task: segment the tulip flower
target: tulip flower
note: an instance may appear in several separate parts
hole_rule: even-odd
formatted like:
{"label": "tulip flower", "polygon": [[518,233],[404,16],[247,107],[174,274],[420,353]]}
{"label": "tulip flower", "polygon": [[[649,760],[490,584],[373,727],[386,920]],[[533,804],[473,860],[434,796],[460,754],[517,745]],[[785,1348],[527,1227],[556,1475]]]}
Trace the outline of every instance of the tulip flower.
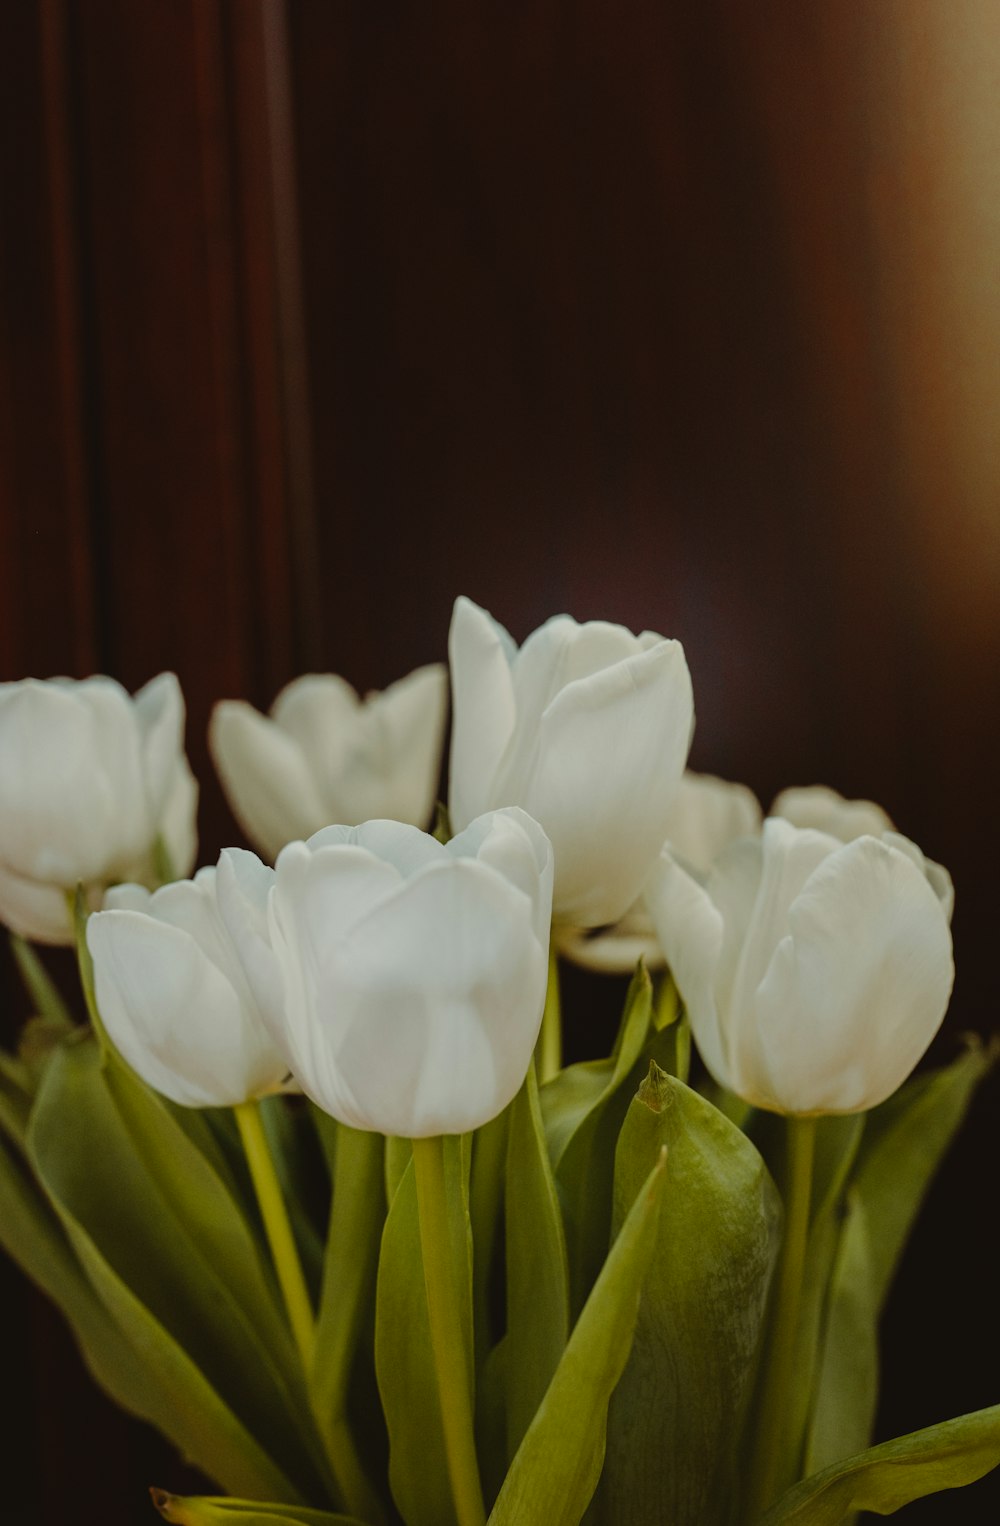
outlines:
{"label": "tulip flower", "polygon": [[233,1106],[281,1089],[289,1070],[263,1022],[218,909],[216,868],[202,868],[193,880],[171,883],[153,894],[134,884],[108,890],[104,909],[87,919],[87,942],[93,960],[97,1006],[108,1035],[132,1068],[154,1089],[184,1107]]}
{"label": "tulip flower", "polygon": [[414,1138],[469,1131],[497,1115],[521,1087],[538,1033],[546,986],[552,871],[550,845],[537,824],[519,810],[493,812],[474,822],[446,846],[411,826],[385,821],[324,829],[306,842],[288,845],[271,871],[248,851],[226,849],[220,861],[218,902],[270,1030],[300,1086],[320,1107],[348,1126]]}
{"label": "tulip flower", "polygon": [[690,744],[693,721],[692,685],[681,645],[648,631],[637,637],[619,626],[597,621],[579,625],[568,616],[556,616],[532,634],[519,651],[504,628],[467,598],[457,600],[450,633],[453,709],[450,792],[451,822],[458,830],[484,810],[518,805],[538,820],[552,841],[555,863],[554,914],[558,921],[582,928],[617,922],[636,899],[662,845]]}
{"label": "tulip flower", "polygon": [[845,844],[828,834],[770,817],[760,839],[742,839],[725,850],[703,886],[666,852],[646,885],[646,902],[684,1003],[703,1059],[717,1082],[756,1106],[788,1114],[850,1113],[875,1107],[898,1087],[922,1056],[942,1021],[953,981],[952,947],[946,907],[909,849],[867,834]]}
{"label": "tulip flower", "polygon": [[[744,785],[725,781],[714,776],[685,770],[668,821],[666,849],[700,880],[706,878],[715,860],[732,840],[760,831],[761,809],[754,793]],[[578,965],[603,972],[626,973],[634,969],[640,957],[651,971],[663,966],[665,961],[642,895],[618,924],[590,935],[577,929],[567,929],[559,935],[559,952]]]}
{"label": "tulip flower", "polygon": [[778,816],[799,827],[811,827],[827,833],[845,843],[864,835],[873,836],[898,848],[909,856],[925,876],[940,901],[950,922],[954,903],[954,892],[951,877],[943,866],[927,859],[915,843],[897,832],[892,820],[882,807],[868,800],[849,800],[827,786],[810,786],[785,789],[777,796],[771,807],[771,815]]}
{"label": "tulip flower", "polygon": [[92,901],[98,901],[107,884],[124,879],[156,884],[158,853],[164,849],[175,873],[187,873],[195,858],[197,788],[183,752],[184,702],[176,676],[164,672],[131,697],[116,681],[99,675],[79,682],[60,678],[0,684],[0,918],[17,934],[43,942],[71,944],[75,939],[66,895],[82,883]]}
{"label": "tulip flower", "polygon": [[278,695],[267,717],[243,701],[223,701],[214,708],[209,734],[210,748],[233,813],[249,840],[271,861],[287,842],[307,837],[332,822],[354,824],[380,816],[423,827],[429,821],[436,797],[447,702],[447,673],[440,663],[417,669],[382,692],[360,697],[344,679],[334,675],[308,675],[295,680]]}

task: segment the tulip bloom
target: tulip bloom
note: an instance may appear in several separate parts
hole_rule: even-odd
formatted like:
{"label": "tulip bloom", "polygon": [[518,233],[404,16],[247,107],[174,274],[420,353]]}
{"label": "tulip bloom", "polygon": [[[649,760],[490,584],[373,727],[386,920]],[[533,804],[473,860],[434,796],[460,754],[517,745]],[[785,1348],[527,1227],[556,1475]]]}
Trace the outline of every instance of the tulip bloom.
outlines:
{"label": "tulip bloom", "polygon": [[[665,849],[700,880],[704,880],[724,848],[739,837],[755,834],[760,831],[762,812],[754,793],[744,785],[685,770],[671,811]],[[617,925],[589,936],[576,930],[569,930],[559,938],[559,951],[577,965],[604,972],[625,973],[632,971],[641,956],[651,971],[664,966],[665,960],[642,896]]]}
{"label": "tulip bloom", "polygon": [[754,1105],[788,1114],[850,1113],[874,1108],[901,1084],[925,1051],[943,1019],[953,980],[952,946],[946,909],[914,856],[918,849],[865,835],[845,844],[828,834],[770,818],[760,839],[741,839],[724,852],[703,886],[666,853],[647,883],[646,902],[686,1008],[700,1052],[716,1081]]}
{"label": "tulip bloom", "polygon": [[94,900],[110,882],[133,879],[155,884],[155,850],[159,838],[176,872],[187,873],[195,860],[197,788],[183,752],[184,702],[176,676],[164,672],[132,696],[111,678],[28,680],[0,685],[0,919],[20,935],[44,942],[70,944],[75,939],[66,896],[82,883]]}
{"label": "tulip bloom", "polygon": [[172,883],[153,894],[134,884],[109,889],[104,909],[87,919],[87,942],[93,961],[98,1010],[110,1038],[132,1068],[154,1089],[184,1107],[235,1106],[283,1088],[289,1068],[269,1037],[217,907],[217,869],[202,868],[193,880]]}
{"label": "tulip bloom", "polygon": [[502,626],[466,598],[457,600],[450,635],[453,705],[450,793],[451,822],[459,830],[483,810],[518,805],[539,821],[551,840],[555,859],[554,915],[558,921],[584,928],[615,923],[635,901],[663,841],[690,744],[693,721],[692,685],[681,645],[648,631],[637,637],[619,626],[597,621],[579,625],[567,615],[550,619],[518,649]]}
{"label": "tulip bloom", "polygon": [[277,697],[267,717],[243,701],[222,701],[214,708],[209,735],[211,751],[233,813],[248,838],[271,861],[287,842],[307,837],[332,822],[354,824],[377,816],[423,826],[429,822],[436,796],[447,701],[447,679],[443,664],[422,667],[384,690],[361,699],[348,682],[335,675],[306,675],[290,683]]}
{"label": "tulip bloom", "polygon": [[881,806],[867,800],[849,800],[827,786],[816,786],[787,788],[777,796],[771,808],[771,814],[790,821],[794,826],[816,828],[846,843],[866,834],[894,846],[909,856],[925,876],[941,903],[950,922],[954,903],[954,891],[950,875],[944,867],[926,858],[917,845],[896,831],[893,821]]}
{"label": "tulip bloom", "polygon": [[536,823],[516,809],[483,816],[446,845],[400,822],[373,821],[356,828],[332,827],[285,848],[272,871],[249,852],[227,849],[220,860],[218,901],[275,1043],[304,1091],[323,1109],[348,1126],[413,1138],[469,1131],[494,1117],[512,1099],[524,1079],[540,1025],[546,985],[552,874],[551,847]]}
{"label": "tulip bloom", "polygon": [[218,910],[216,868],[203,868],[191,879],[166,886],[152,895],[138,885],[120,885],[106,894],[105,907],[87,920],[87,935],[99,1012],[112,1042],[146,1083],[184,1108],[222,1108],[282,1090],[289,1069],[270,1039]]}

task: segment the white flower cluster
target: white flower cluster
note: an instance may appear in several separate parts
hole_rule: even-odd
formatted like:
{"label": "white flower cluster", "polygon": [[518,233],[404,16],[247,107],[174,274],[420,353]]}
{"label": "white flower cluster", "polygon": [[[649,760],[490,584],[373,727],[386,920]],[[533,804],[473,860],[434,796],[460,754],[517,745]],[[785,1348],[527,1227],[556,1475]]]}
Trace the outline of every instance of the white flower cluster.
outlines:
{"label": "white flower cluster", "polygon": [[303,677],[280,694],[268,719],[239,701],[217,706],[209,739],[237,820],[274,869],[246,850],[226,849],[216,867],[156,889],[158,862],[183,875],[193,868],[196,789],[182,750],[183,701],[174,675],[163,674],[132,698],[107,677],[0,685],[0,915],[16,933],[54,943],[73,939],[66,897],[81,883],[98,911],[87,924],[101,1016],[115,1044],[149,1084],[184,1105],[234,1104],[294,1085],[347,1125],[411,1137],[468,1131],[496,1115],[520,1088],[538,1035],[546,989],[550,924],[559,949],[600,969],[629,966],[641,952],[670,966],[705,1064],[720,1083],[754,1104],[789,1114],[863,1111],[893,1092],[924,1052],[943,1018],[952,983],[951,881],[874,806],[818,789],[784,792],[766,822],[748,789],[684,772],[694,723],[691,681],[680,643],[602,623],[552,618],[519,648],[486,612],[460,598],[450,636],[452,708],[449,809],[456,836],[445,845],[423,832],[433,810],[446,710],[445,669],[426,667],[366,701],[333,675]]}

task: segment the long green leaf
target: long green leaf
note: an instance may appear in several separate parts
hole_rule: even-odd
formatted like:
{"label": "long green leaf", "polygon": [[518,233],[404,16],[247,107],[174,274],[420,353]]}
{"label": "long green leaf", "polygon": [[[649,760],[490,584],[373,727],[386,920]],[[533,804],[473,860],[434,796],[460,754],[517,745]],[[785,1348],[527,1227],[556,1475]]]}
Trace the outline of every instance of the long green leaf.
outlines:
{"label": "long green leaf", "polygon": [[581,1067],[571,1067],[542,1090],[542,1104],[550,1150],[555,1142],[554,1168],[564,1214],[571,1283],[571,1308],[574,1315],[581,1309],[607,1254],[611,1231],[614,1150],[620,1127],[642,1076],[644,1052],[652,1018],[652,985],[641,963],[630,985],[614,1059],[583,1071],[584,1084],[572,1073]]}
{"label": "long green leaf", "polygon": [[510,1109],[506,1190],[506,1276],[507,1308],[506,1377],[507,1461],[513,1459],[558,1366],[569,1334],[569,1275],[561,1215],[543,1133],[534,1067],[530,1067],[525,1083]]}
{"label": "long green leaf", "polygon": [[489,1518],[489,1526],[578,1526],[598,1483],[604,1456],[607,1407],[630,1352],[643,1283],[653,1256],[666,1163],[661,1158],[647,1177],[614,1243],[568,1343],[547,1392],[516,1455]]}
{"label": "long green leaf", "polygon": [[[415,1175],[411,1159],[393,1196],[382,1238],[376,1293],[375,1360],[378,1384],[389,1435],[389,1476],[393,1497],[408,1526],[454,1526],[456,1518],[448,1471],[424,1283]],[[448,1136],[444,1140],[452,1287],[458,1290],[459,1314],[471,1385],[473,1381],[472,1259],[468,1195],[467,1153],[459,1136]]]}
{"label": "long green leaf", "polygon": [[151,1492],[154,1504],[164,1519],[176,1526],[365,1526],[354,1517],[307,1508],[278,1504],[269,1504],[223,1497],[179,1497],[154,1488]]}
{"label": "long green leaf", "polygon": [[600,1490],[604,1519],[615,1526],[716,1526],[727,1518],[735,1490],[741,1424],[752,1389],[769,1288],[777,1251],[781,1203],[763,1161],[753,1144],[708,1101],[654,1065],[629,1110],[618,1142],[615,1167],[615,1215],[620,1220],[661,1149],[666,1148],[666,1177],[653,1262],[646,1278],[631,1354],[609,1408],[607,1457]]}
{"label": "long green leaf", "polygon": [[820,1367],[803,1468],[804,1474],[813,1475],[837,1460],[859,1453],[870,1443],[878,1395],[877,1310],[874,1301],[869,1220],[858,1189],[851,1188],[848,1197],[831,1279]]}
{"label": "long green leaf", "polygon": [[854,1511],[866,1510],[883,1515],[890,1514],[915,1500],[937,1492],[970,1484],[1000,1464],[1000,1404],[897,1438],[834,1465],[790,1489],[763,1517],[759,1526],[836,1526]]}
{"label": "long green leaf", "polygon": [[381,1510],[372,1506],[373,1491],[358,1451],[357,1433],[370,1443],[385,1428],[377,1401],[355,1422],[353,1411],[366,1394],[374,1394],[373,1346],[376,1280],[382,1232],[386,1216],[383,1173],[384,1143],[382,1136],[337,1124],[324,1116],[320,1129],[322,1138],[336,1133],[336,1143],[328,1153],[333,1165],[333,1190],[310,1386],[312,1401],[326,1449],[344,1498],[373,1517]]}
{"label": "long green leaf", "polygon": [[856,1187],[864,1203],[871,1232],[871,1256],[875,1303],[882,1306],[910,1231],[938,1166],[965,1116],[976,1087],[996,1062],[999,1044],[983,1045],[971,1039],[968,1047],[950,1066],[915,1079],[868,1117],[855,1177]]}
{"label": "long green leaf", "polygon": [[[155,1371],[167,1415],[176,1406],[168,1433],[212,1475],[231,1487],[232,1468],[248,1470],[254,1486],[237,1492],[259,1492],[265,1479],[267,1494],[295,1498],[291,1477],[305,1494],[323,1498],[326,1483],[310,1458],[307,1405],[298,1404],[239,1294],[248,1295],[255,1252],[249,1237],[233,1228],[234,1209],[212,1183],[205,1163],[152,1097],[145,1114],[154,1121],[138,1149],[134,1117],[131,1129],[124,1124],[96,1042],[89,1038],[58,1051],[46,1073],[32,1116],[27,1145],[34,1166],[97,1293],[129,1343]],[[258,1319],[264,1333],[276,1317],[262,1281]],[[224,1475],[207,1436],[213,1427],[218,1432]],[[263,1439],[278,1462],[277,1468],[251,1436]],[[181,1171],[191,1171],[190,1181],[179,1181]],[[250,1264],[236,1267],[236,1256]]]}
{"label": "long green leaf", "polygon": [[169,1415],[157,1409],[155,1392],[147,1385],[134,1352],[104,1307],[82,1268],[58,1218],[30,1169],[0,1141],[0,1245],[66,1316],[84,1360],[96,1382],[123,1408],[169,1432]]}

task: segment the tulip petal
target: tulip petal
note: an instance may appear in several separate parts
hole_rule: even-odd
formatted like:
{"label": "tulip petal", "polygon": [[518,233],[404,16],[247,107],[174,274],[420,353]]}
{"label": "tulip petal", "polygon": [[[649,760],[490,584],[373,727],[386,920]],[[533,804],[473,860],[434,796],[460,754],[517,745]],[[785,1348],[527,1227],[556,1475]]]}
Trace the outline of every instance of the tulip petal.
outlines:
{"label": "tulip petal", "polygon": [[171,782],[160,819],[159,829],[175,875],[185,877],[191,873],[197,858],[198,841],[197,816],[199,797],[199,786],[185,756],[181,754],[176,761]]}
{"label": "tulip petal", "polygon": [[954,907],[954,886],[949,872],[941,865],[927,858],[917,844],[896,831],[887,831],[882,840],[905,854],[925,876],[941,904],[949,924],[952,918]]}
{"label": "tulip petal", "polygon": [[879,836],[894,829],[892,821],[882,807],[868,800],[849,800],[827,786],[788,787],[776,796],[769,815],[781,817],[798,827],[814,828],[823,831],[845,843],[863,835]]}
{"label": "tulip petal", "polygon": [[395,820],[371,820],[356,826],[334,826],[325,828],[308,839],[307,847],[314,852],[321,848],[347,845],[359,847],[390,864],[406,878],[431,864],[448,860],[447,849],[433,837],[414,826]]}
{"label": "tulip petal", "polygon": [[534,908],[533,925],[539,942],[546,945],[549,937],[554,863],[551,845],[547,836],[535,820],[519,808],[509,807],[479,817],[447,844],[446,853],[453,858],[473,858],[495,869],[528,896]]}
{"label": "tulip petal", "polygon": [[299,916],[292,925],[282,917],[290,964],[302,975],[303,1016],[296,1021],[297,1000],[289,1000],[288,1038],[291,1067],[306,1092],[322,1107],[349,1125],[409,1137],[465,1132],[489,1120],[511,1100],[524,1078],[539,1028],[547,975],[546,953],[529,931],[530,904],[524,894],[483,863],[462,860],[425,869],[355,925],[348,938],[316,940],[316,922]]}
{"label": "tulip petal", "polygon": [[732,1087],[732,1077],[716,999],[715,986],[723,947],[724,919],[704,888],[665,849],[657,860],[645,886],[644,901],[689,1018],[698,1049],[708,1069],[721,1085]]}
{"label": "tulip petal", "polygon": [[214,707],[209,730],[210,749],[233,814],[246,835],[266,856],[274,858],[287,842],[304,838],[327,824],[327,815],[299,746],[276,725],[243,701],[222,701]]}
{"label": "tulip petal", "polygon": [[925,1051],[943,1019],[953,979],[951,940],[943,908],[920,870],[902,851],[870,837],[863,837],[832,853],[810,878],[788,912],[789,933],[778,946],[756,996],[755,1009],[772,1089],[770,1105],[788,1113],[850,1112],[873,1108],[899,1086]]}
{"label": "tulip petal", "polygon": [[42,943],[56,945],[72,945],[75,940],[75,931],[68,911],[65,891],[57,886],[41,883],[16,873],[0,862],[0,921],[20,936]]}
{"label": "tulip petal", "polygon": [[110,1037],[129,1064],[152,1087],[183,1106],[234,1105],[279,1086],[284,1074],[284,1062],[276,1053],[262,1025],[253,1023],[228,980],[185,931],[137,911],[115,911],[97,913],[87,921],[87,943],[93,958],[98,1006]]}
{"label": "tulip petal", "polygon": [[284,1003],[284,987],[280,966],[271,946],[269,920],[269,901],[275,878],[275,871],[262,863],[256,855],[246,850],[230,848],[221,853],[216,872],[216,896],[220,916],[232,941],[258,1010],[272,1035],[273,1041],[279,1044]]}
{"label": "tulip petal", "polygon": [[685,771],[673,803],[666,836],[673,853],[700,874],[706,875],[730,841],[759,832],[763,814],[757,798],[748,787],[712,776]]}
{"label": "tulip petal", "polygon": [[360,696],[345,679],[335,674],[307,674],[293,681],[280,692],[271,708],[272,721],[297,744],[312,777],[317,782],[339,776],[353,741],[361,708]]}
{"label": "tulip petal", "polygon": [[493,797],[499,767],[516,726],[516,709],[511,668],[517,649],[506,630],[485,611],[463,596],[456,600],[449,637],[449,649],[453,697],[449,807],[453,825],[458,831],[497,802]]}
{"label": "tulip petal", "polygon": [[133,700],[135,717],[138,723],[149,827],[147,841],[151,840],[163,818],[171,792],[176,783],[176,764],[183,751],[185,708],[182,692],[176,674],[164,671],[135,693]]}
{"label": "tulip petal", "polygon": [[[827,857],[842,845],[835,839],[813,829],[797,828],[779,818],[770,818],[765,822],[759,851],[760,875],[749,920],[741,926],[746,904],[741,894],[738,909],[730,897],[737,878],[731,873],[710,876],[709,889],[726,920],[727,948],[739,949],[729,989],[725,992],[720,981],[720,1000],[736,1017],[734,1024],[741,1048],[756,1046],[756,1033],[753,1023],[739,1021],[739,1015],[752,1013],[755,993],[765,973],[773,951],[786,932],[789,909],[812,874]],[[749,864],[750,852],[739,843],[726,859],[728,865]]]}
{"label": "tulip petal", "polygon": [[419,668],[368,700],[372,722],[377,734],[382,796],[377,808],[364,814],[386,816],[418,826],[427,826],[436,799],[447,710],[448,691],[447,670],[442,663]]}
{"label": "tulip petal", "polygon": [[[0,686],[0,818],[4,827],[3,859],[11,873],[66,887],[101,876],[118,839],[113,829],[116,772],[109,775],[97,765],[94,708],[81,697],[81,686],[31,681]],[[120,742],[125,756],[136,741],[124,691],[120,691],[121,701],[109,704],[112,743]]]}
{"label": "tulip petal", "polygon": [[541,721],[538,757],[520,803],[543,825],[553,844],[555,859],[555,917],[580,926],[597,926],[617,922],[637,898],[666,835],[666,825],[688,752],[693,721],[693,703],[690,678],[680,643],[667,641],[566,686],[548,707]]}

